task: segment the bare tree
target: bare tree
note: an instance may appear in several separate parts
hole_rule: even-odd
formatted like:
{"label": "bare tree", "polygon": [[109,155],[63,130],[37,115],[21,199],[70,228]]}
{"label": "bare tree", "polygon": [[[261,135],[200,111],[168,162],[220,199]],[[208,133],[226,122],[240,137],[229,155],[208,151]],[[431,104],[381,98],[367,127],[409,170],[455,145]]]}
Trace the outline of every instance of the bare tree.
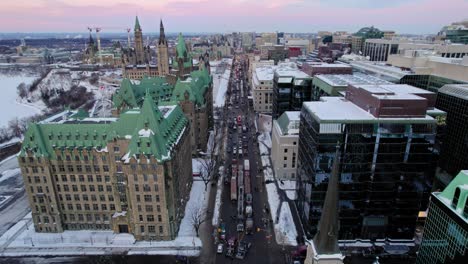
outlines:
{"label": "bare tree", "polygon": [[196,233],[196,236],[199,237],[199,232],[201,224],[203,224],[208,219],[201,205],[202,204],[197,204],[197,206],[191,209],[190,221],[194,228]]}
{"label": "bare tree", "polygon": [[213,180],[215,180],[217,173],[217,158],[218,156],[216,152],[218,146],[218,142],[222,139],[218,139],[218,132],[215,127],[213,134],[213,138],[212,142],[208,144],[207,149],[206,155],[205,159],[201,159],[200,162],[199,168],[200,172],[200,177],[204,183],[205,185],[205,192],[207,189],[207,187],[209,183]]}
{"label": "bare tree", "polygon": [[20,137],[22,135],[23,131],[22,132],[22,127],[18,118],[13,118],[15,119],[10,120],[8,124],[9,126],[10,131],[12,132],[13,136],[18,137]]}
{"label": "bare tree", "polygon": [[21,83],[17,86],[17,90],[18,94],[21,98],[25,98],[27,96],[28,90],[25,83],[23,82]]}

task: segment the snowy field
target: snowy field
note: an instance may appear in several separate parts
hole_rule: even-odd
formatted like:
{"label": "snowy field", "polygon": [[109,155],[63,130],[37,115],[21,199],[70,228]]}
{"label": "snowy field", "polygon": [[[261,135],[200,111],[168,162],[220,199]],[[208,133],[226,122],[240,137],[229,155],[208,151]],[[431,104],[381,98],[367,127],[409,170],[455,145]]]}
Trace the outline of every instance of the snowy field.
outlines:
{"label": "snowy field", "polygon": [[169,241],[135,241],[133,235],[129,234],[116,234],[111,231],[81,230],[79,231],[66,231],[62,233],[35,233],[30,213],[21,220],[0,237],[0,247],[3,248],[0,256],[26,256],[83,255],[123,254],[134,255],[180,255],[195,256],[199,255],[202,244],[201,240],[197,237],[190,218],[193,210],[202,210],[206,212],[208,197],[209,192],[205,192],[203,182],[194,180],[188,203],[185,210],[185,215],[182,220],[178,235],[175,240]]}
{"label": "snowy field", "polygon": [[3,75],[0,75],[1,91],[2,96],[0,98],[1,111],[0,112],[0,127],[4,127],[7,126],[9,121],[17,117],[19,119],[41,113],[41,109],[37,108],[37,107],[20,103],[18,95],[17,90],[18,85],[23,82],[27,85],[29,85],[38,77],[30,76],[13,76],[1,74]]}

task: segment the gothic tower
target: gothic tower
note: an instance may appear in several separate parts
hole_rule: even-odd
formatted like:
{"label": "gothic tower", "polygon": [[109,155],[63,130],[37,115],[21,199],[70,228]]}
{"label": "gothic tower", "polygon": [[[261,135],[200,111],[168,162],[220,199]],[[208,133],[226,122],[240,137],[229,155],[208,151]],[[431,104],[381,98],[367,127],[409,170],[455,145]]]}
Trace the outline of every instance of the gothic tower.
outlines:
{"label": "gothic tower", "polygon": [[165,38],[164,28],[162,20],[160,22],[160,34],[157,51],[158,66],[159,76],[165,76],[169,74],[169,63],[168,48],[167,41]]}
{"label": "gothic tower", "polygon": [[136,56],[136,64],[142,64],[146,63],[145,58],[144,48],[143,43],[143,39],[141,27],[139,23],[138,17],[136,16],[134,31],[135,50]]}

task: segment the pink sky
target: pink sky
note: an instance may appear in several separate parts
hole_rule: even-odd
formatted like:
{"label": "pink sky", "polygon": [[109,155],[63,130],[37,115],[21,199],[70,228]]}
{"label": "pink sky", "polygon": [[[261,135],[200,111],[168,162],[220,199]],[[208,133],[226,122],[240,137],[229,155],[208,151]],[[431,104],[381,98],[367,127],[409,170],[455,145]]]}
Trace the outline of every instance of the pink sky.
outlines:
{"label": "pink sky", "polygon": [[138,13],[143,30],[147,32],[155,32],[159,30],[159,19],[163,18],[167,32],[186,32],[269,31],[302,32],[315,32],[319,30],[346,30],[353,32],[364,26],[373,25],[384,30],[395,30],[400,33],[436,33],[442,26],[468,18],[468,0],[316,0],[135,0],[131,1],[107,0],[0,0],[0,32],[86,32],[87,26],[99,26],[108,32],[123,32],[126,27],[133,27],[134,17]]}

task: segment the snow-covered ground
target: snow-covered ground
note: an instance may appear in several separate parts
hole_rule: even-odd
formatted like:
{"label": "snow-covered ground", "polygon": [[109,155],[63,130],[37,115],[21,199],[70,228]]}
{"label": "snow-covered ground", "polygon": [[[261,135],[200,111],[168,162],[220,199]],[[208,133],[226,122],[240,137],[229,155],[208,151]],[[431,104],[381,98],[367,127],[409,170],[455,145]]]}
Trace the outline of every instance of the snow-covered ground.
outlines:
{"label": "snow-covered ground", "polygon": [[298,181],[289,180],[291,181],[282,181],[278,180],[278,187],[286,192],[287,197],[291,200],[296,200],[297,196],[296,188],[297,182]]}
{"label": "snow-covered ground", "polygon": [[[259,117],[257,125],[261,133],[258,137],[258,139],[264,176],[264,180],[269,183],[266,184],[267,196],[271,214],[274,221],[275,238],[277,243],[283,245],[297,246],[296,236],[297,238],[297,232],[289,205],[287,202],[281,202],[274,176],[271,164],[270,155],[270,151],[272,143],[269,129],[271,129],[271,118],[272,117],[263,115]],[[296,184],[285,180],[281,186],[279,181],[278,184],[281,189],[294,189]],[[288,191],[286,193],[289,199],[296,197]],[[278,214],[278,209],[280,209]]]}
{"label": "snow-covered ground", "polygon": [[201,247],[201,241],[196,235],[194,227],[191,220],[193,214],[201,210],[203,213],[202,217],[205,217],[206,212],[206,208],[208,205],[209,192],[212,185],[208,185],[208,189],[205,193],[205,184],[201,181],[194,181],[191,189],[189,202],[186,205],[184,218],[182,219],[178,235],[178,239],[184,239],[191,242],[196,240],[197,244],[198,242]]}
{"label": "snow-covered ground", "polygon": [[20,174],[21,173],[20,168],[14,168],[16,169],[6,170],[2,172],[1,173],[0,179],[0,183],[7,180],[8,179],[12,177]]}
{"label": "snow-covered ground", "polygon": [[296,228],[292,218],[291,211],[288,202],[283,202],[281,206],[280,214],[278,224],[275,224],[275,235],[277,243],[286,245],[297,246],[297,240],[296,242],[297,234]]}
{"label": "snow-covered ground", "polygon": [[30,76],[16,75],[14,76],[1,74],[0,76],[1,90],[0,104],[2,107],[2,111],[0,111],[0,127],[4,127],[7,126],[9,121],[15,118],[19,118],[19,119],[41,113],[41,109],[28,105],[21,103],[17,92],[17,88],[19,84],[23,83],[27,86],[31,84],[38,76]]}
{"label": "snow-covered ground", "polygon": [[186,207],[177,238],[171,241],[135,241],[133,235],[129,234],[116,234],[111,231],[81,230],[79,231],[66,231],[62,233],[35,233],[30,213],[21,220],[0,237],[0,246],[3,249],[0,256],[26,256],[30,255],[41,256],[66,255],[99,255],[117,253],[126,253],[129,255],[182,255],[193,256],[198,255],[202,245],[201,241],[196,235],[191,219],[191,212],[199,209],[206,213],[209,192],[205,192],[203,182],[195,181],[193,184],[189,200]]}
{"label": "snow-covered ground", "polygon": [[213,226],[217,226],[219,221],[220,212],[220,208],[222,204],[222,194],[224,185],[223,184],[223,180],[225,176],[224,166],[220,166],[220,177],[218,177],[217,187],[217,191],[215,201],[215,206],[213,214],[212,223]]}
{"label": "snow-covered ground", "polygon": [[223,64],[224,62],[225,68],[224,72],[220,72],[216,69],[220,68],[219,63],[220,65],[221,61],[211,62],[210,63],[211,72],[213,79],[213,91],[214,107],[223,107],[225,103],[225,95],[228,87],[229,79],[231,73],[232,59],[222,59]]}

